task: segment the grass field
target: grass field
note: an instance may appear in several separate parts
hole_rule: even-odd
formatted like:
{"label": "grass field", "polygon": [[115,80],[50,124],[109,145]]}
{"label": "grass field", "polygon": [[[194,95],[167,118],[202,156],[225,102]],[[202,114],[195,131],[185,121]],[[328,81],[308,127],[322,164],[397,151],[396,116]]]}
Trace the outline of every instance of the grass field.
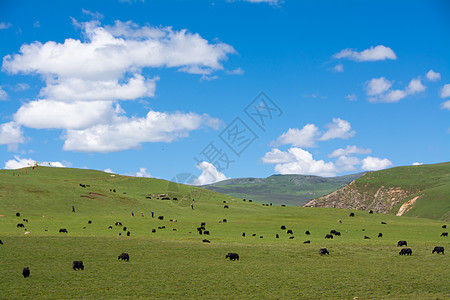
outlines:
{"label": "grass field", "polygon": [[[0,171],[0,238],[4,244],[0,246],[0,299],[70,299],[74,298],[99,299],[310,299],[450,299],[450,261],[447,255],[431,254],[433,246],[443,246],[449,251],[449,238],[441,237],[443,221],[353,211],[356,217],[349,217],[350,211],[341,209],[264,206],[189,186],[174,186],[164,180],[116,176],[96,171],[39,167],[33,170]],[[398,256],[397,240],[406,240],[413,251],[413,256]],[[147,199],[148,195],[168,192],[171,197],[175,194],[179,200]],[[83,260],[85,271],[73,271],[71,265],[73,260]],[[212,232],[210,236],[199,235],[196,229],[202,222],[206,222],[206,229]],[[229,251],[239,253],[240,261],[229,261],[224,258]],[[330,240],[323,238],[333,228],[343,235]],[[118,261],[116,257],[124,251],[130,254],[130,262]],[[122,222],[132,234],[128,238],[121,227],[113,226],[116,221]],[[22,268],[30,266],[31,276],[25,280],[21,274]],[[293,240],[280,228],[281,224],[294,231]],[[331,255],[320,256],[317,251],[325,246]],[[151,217],[151,212],[165,217],[163,221]],[[67,228],[67,234],[57,232],[61,228]],[[25,228],[16,228],[17,223],[24,223]],[[211,243],[201,243],[204,238],[210,239]],[[79,183],[91,185],[85,188],[80,187]],[[376,238],[379,232],[383,232],[383,238]],[[229,209],[222,208],[226,200]],[[312,234],[307,236],[304,230],[309,230]],[[311,244],[302,244],[306,240],[310,240]],[[227,222],[218,223],[226,217]],[[72,213],[71,205],[77,209]],[[364,239],[365,234],[372,239]]]}

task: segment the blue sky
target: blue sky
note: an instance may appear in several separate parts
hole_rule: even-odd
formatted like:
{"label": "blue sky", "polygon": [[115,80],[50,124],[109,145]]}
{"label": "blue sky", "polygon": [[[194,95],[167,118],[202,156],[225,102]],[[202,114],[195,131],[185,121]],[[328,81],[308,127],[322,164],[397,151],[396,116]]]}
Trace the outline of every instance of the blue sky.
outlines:
{"label": "blue sky", "polygon": [[446,1],[224,1],[15,1],[0,1],[0,32],[2,65],[0,75],[0,168],[20,168],[36,161],[43,165],[94,169],[136,176],[150,176],[169,180],[182,173],[194,173],[196,185],[237,177],[265,177],[274,174],[305,174],[333,176],[405,165],[438,163],[450,160],[450,4]]}

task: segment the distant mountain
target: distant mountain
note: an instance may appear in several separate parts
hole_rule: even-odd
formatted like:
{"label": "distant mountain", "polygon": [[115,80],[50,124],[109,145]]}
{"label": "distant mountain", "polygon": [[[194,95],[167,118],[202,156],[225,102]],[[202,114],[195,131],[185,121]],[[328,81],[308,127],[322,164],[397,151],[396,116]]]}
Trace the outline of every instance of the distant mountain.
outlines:
{"label": "distant mountain", "polygon": [[450,220],[450,162],[437,164],[399,167],[368,173],[348,185],[325,196],[314,199],[305,204],[306,207],[330,207],[369,210],[400,215],[423,217],[433,219]]}
{"label": "distant mountain", "polygon": [[201,186],[207,189],[228,195],[233,197],[249,199],[260,202],[278,204],[284,204],[297,206],[301,206],[311,199],[326,195],[348,184],[363,175],[363,173],[349,175],[329,178],[309,175],[275,175],[265,178],[243,178],[231,179],[208,185]]}

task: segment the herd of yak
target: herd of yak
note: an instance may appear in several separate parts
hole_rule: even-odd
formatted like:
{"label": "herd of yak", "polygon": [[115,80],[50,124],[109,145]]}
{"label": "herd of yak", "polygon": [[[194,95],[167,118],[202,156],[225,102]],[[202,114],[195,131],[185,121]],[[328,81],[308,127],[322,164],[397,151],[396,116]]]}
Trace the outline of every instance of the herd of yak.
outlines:
{"label": "herd of yak", "polygon": [[[206,230],[206,223],[201,221],[200,227],[197,227],[197,232],[201,235],[210,235],[209,230]],[[72,266],[73,270],[84,270],[84,265],[82,261],[73,261]],[[334,236],[341,236],[340,232],[335,230],[331,230],[330,233],[325,235],[325,239],[333,239]],[[239,260],[239,254],[231,252],[225,256],[226,260],[228,258],[232,261]],[[412,255],[412,248],[402,248],[399,253],[399,255]],[[444,247],[435,246],[431,253],[444,254]],[[123,253],[118,256],[118,260],[129,261],[130,257],[128,253]],[[30,271],[29,267],[25,267],[22,272],[23,277],[26,278],[30,276]],[[122,227],[123,226],[121,222],[116,222],[114,226],[121,226],[128,236],[130,236],[130,231],[127,231],[127,227]],[[330,255],[329,251],[325,248],[322,248],[318,251],[320,255]],[[293,235],[293,231],[291,229],[287,229],[283,224],[279,229],[286,230],[287,235]],[[402,240],[397,242],[397,247],[407,247],[407,242]],[[68,233],[67,229],[62,228],[58,231],[61,233]],[[22,223],[18,223],[17,228],[23,228],[26,226]],[[448,237],[448,232],[443,232],[440,237]],[[202,242],[206,243],[210,243],[209,239],[203,239]],[[227,223],[227,218],[219,221],[221,223]],[[160,229],[165,229],[165,225],[157,228]],[[349,216],[353,217],[356,215],[352,212]],[[159,216],[158,219],[163,220],[164,216]],[[247,233],[243,232],[241,236],[245,237]],[[310,235],[308,229],[304,234]],[[20,213],[16,213],[16,217],[20,217]],[[383,236],[381,232],[378,235],[379,238]],[[90,186],[79,184],[83,187],[88,187]],[[442,225],[442,228],[447,228],[447,225]],[[308,240],[302,243],[310,243],[310,241]],[[24,222],[28,222],[28,219],[23,219]],[[365,239],[371,239],[367,236],[364,236]],[[107,228],[112,230],[112,225]],[[153,234],[157,229],[152,229]],[[227,204],[223,208],[229,208]],[[88,224],[93,223],[89,219]],[[169,220],[173,222],[177,222],[177,220]],[[294,236],[290,236],[290,240],[294,238]],[[0,245],[4,244],[0,239]],[[275,237],[279,238],[278,232]],[[154,217],[154,212],[152,212],[152,217]],[[373,214],[372,210],[368,213]],[[386,224],[385,222],[381,222],[382,224]],[[251,235],[256,237],[256,234]],[[259,237],[263,239],[263,236]],[[340,219],[338,222],[341,223]],[[134,213],[132,213],[133,217]]]}

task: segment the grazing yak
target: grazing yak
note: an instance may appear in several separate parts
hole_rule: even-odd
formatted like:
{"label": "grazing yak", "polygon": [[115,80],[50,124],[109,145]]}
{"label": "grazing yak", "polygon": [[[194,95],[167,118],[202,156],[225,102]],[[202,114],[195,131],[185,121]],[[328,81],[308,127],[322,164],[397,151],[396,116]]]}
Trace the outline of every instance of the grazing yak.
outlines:
{"label": "grazing yak", "polygon": [[129,230],[127,233],[127,236],[131,236],[129,235],[131,234]]}
{"label": "grazing yak", "polygon": [[109,226],[108,229],[112,229],[112,226]]}
{"label": "grazing yak", "polygon": [[398,241],[397,247],[402,246],[407,246],[407,242],[405,241],[399,240],[401,241]]}
{"label": "grazing yak", "polygon": [[447,237],[448,236],[448,232],[444,232],[439,236],[443,237]]}
{"label": "grazing yak", "polygon": [[118,256],[118,260],[121,260],[119,259],[129,261],[129,254],[127,253],[122,253],[122,254]]}
{"label": "grazing yak", "polygon": [[279,234],[276,234],[276,238],[279,238]]}
{"label": "grazing yak", "polygon": [[158,220],[164,220],[164,216],[158,216]]}
{"label": "grazing yak", "polygon": [[446,225],[442,225],[442,229],[443,227],[444,229],[448,227]]}
{"label": "grazing yak", "polygon": [[23,228],[24,226],[24,224],[20,223],[18,223],[17,226],[17,228]]}
{"label": "grazing yak", "polygon": [[29,267],[27,267],[23,269],[22,274],[24,278],[26,278],[30,276],[30,271]]}
{"label": "grazing yak", "polygon": [[73,262],[72,266],[73,270],[84,270],[84,266],[82,261],[73,261]]}
{"label": "grazing yak", "polygon": [[20,213],[18,211],[16,214],[16,217],[20,217]]}
{"label": "grazing yak", "polygon": [[399,255],[412,255],[412,252],[411,248],[402,248],[400,252],[399,251]]}
{"label": "grazing yak", "polygon": [[325,255],[325,254],[329,255],[329,251],[325,248],[321,248],[319,251],[320,256],[321,255]]}
{"label": "grazing yak", "polygon": [[242,235],[244,238],[246,236],[245,232],[243,232]]}
{"label": "grazing yak", "polygon": [[382,237],[383,235],[384,234],[380,233],[378,234],[378,238]]}
{"label": "grazing yak", "polygon": [[59,228],[59,233],[68,233],[67,229],[63,228],[61,228],[60,230]]}
{"label": "grazing yak", "polygon": [[228,205],[224,205],[224,208],[229,208],[229,206]]}
{"label": "grazing yak", "polygon": [[305,241],[302,243],[306,244],[309,244],[310,242],[310,240]]}
{"label": "grazing yak", "polygon": [[127,231],[127,227],[125,225],[123,228],[123,231]]}
{"label": "grazing yak", "polygon": [[221,220],[225,223],[226,221],[227,223],[227,219],[226,219]]}
{"label": "grazing yak", "polygon": [[444,254],[444,247],[437,246],[433,249],[432,254],[436,252],[437,254],[441,253]]}
{"label": "grazing yak", "polygon": [[290,236],[292,237],[289,237],[289,239],[294,239],[294,236]]}
{"label": "grazing yak", "polygon": [[285,232],[288,234],[293,234],[293,231],[290,229]]}
{"label": "grazing yak", "polygon": [[353,212],[349,214],[350,217],[354,217],[355,215]]}
{"label": "grazing yak", "polygon": [[382,221],[382,222],[380,223],[384,225],[388,223]]}
{"label": "grazing yak", "polygon": [[152,233],[155,233],[156,231],[156,229],[152,229]]}
{"label": "grazing yak", "polygon": [[327,234],[325,237],[325,239],[333,239],[333,235],[331,234]]}
{"label": "grazing yak", "polygon": [[210,243],[210,241],[206,239],[203,239],[202,242],[206,243]]}
{"label": "grazing yak", "polygon": [[88,224],[92,224],[92,221],[90,220],[89,219]]}
{"label": "grazing yak", "polygon": [[228,253],[225,257],[225,258],[229,258],[231,260],[236,261],[234,260],[239,260],[239,255],[236,253],[230,253],[232,252]]}
{"label": "grazing yak", "polygon": [[282,225],[281,228],[281,230],[286,230],[286,226],[284,225]]}
{"label": "grazing yak", "polygon": [[203,234],[208,235],[210,235],[210,232],[207,230],[206,229],[203,233]]}
{"label": "grazing yak", "polygon": [[24,217],[23,221],[28,223],[28,219],[25,219]]}
{"label": "grazing yak", "polygon": [[206,222],[201,222],[201,226],[206,226]]}
{"label": "grazing yak", "polygon": [[121,222],[117,222],[116,221],[115,226],[122,226],[122,223]]}
{"label": "grazing yak", "polygon": [[370,209],[369,214],[373,214],[373,210],[371,210]]}
{"label": "grazing yak", "polygon": [[0,239],[0,244],[3,245],[2,239],[1,241]]}
{"label": "grazing yak", "polygon": [[370,239],[370,237],[366,236],[364,236],[364,239]]}
{"label": "grazing yak", "polygon": [[306,231],[305,232],[306,235],[310,235],[310,231],[308,230]]}

